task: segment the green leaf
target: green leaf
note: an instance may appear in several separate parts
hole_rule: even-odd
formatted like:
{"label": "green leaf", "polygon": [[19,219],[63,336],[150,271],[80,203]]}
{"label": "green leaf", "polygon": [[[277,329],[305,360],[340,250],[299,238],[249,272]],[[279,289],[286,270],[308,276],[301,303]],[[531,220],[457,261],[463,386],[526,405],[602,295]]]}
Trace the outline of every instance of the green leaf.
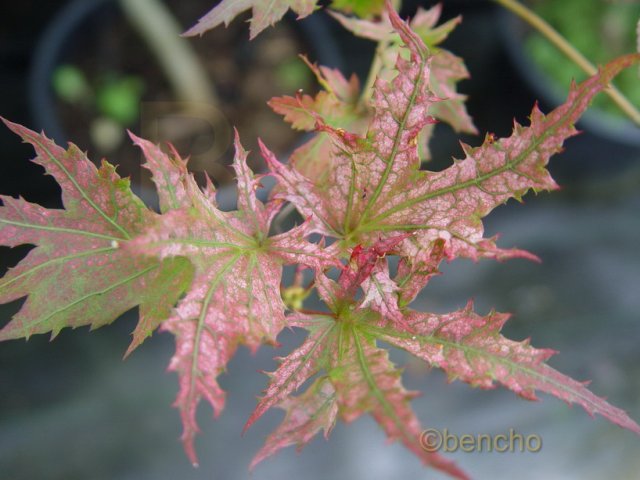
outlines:
{"label": "green leaf", "polygon": [[343,11],[345,13],[352,13],[361,18],[368,18],[379,15],[383,12],[385,5],[385,0],[332,0],[331,7],[337,10]]}

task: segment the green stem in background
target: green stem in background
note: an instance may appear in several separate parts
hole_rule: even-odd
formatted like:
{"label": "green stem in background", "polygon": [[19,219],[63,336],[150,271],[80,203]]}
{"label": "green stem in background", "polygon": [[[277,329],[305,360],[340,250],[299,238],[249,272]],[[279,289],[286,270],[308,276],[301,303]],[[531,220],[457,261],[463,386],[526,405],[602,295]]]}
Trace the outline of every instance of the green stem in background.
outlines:
{"label": "green stem in background", "polygon": [[[534,28],[562,52],[566,56],[586,73],[591,76],[597,74],[597,68],[550,25],[543,19],[517,0],[493,0],[518,16]],[[620,108],[633,122],[640,126],[640,113],[619,90],[612,86],[604,90],[604,91]]]}
{"label": "green stem in background", "polygon": [[386,49],[387,49],[390,43],[386,40],[381,40],[377,45],[373,60],[365,83],[362,92],[359,103],[360,107],[365,107],[368,105],[373,93],[373,88],[379,73],[382,68],[383,64],[382,58]]}
{"label": "green stem in background", "polygon": [[[359,105],[362,108],[366,108],[368,105],[373,93],[373,88],[379,73],[383,66],[383,56],[388,47],[390,42],[387,40],[381,40],[377,45],[373,61],[368,74],[367,79],[363,87],[362,93],[360,98]],[[400,11],[402,0],[391,0],[392,5],[396,11]]]}
{"label": "green stem in background", "polygon": [[210,105],[218,106],[218,102],[213,84],[199,59],[188,41],[181,37],[182,28],[162,1],[154,0],[119,0],[120,5],[129,21],[148,45],[167,76],[179,100],[194,103],[204,102]]}

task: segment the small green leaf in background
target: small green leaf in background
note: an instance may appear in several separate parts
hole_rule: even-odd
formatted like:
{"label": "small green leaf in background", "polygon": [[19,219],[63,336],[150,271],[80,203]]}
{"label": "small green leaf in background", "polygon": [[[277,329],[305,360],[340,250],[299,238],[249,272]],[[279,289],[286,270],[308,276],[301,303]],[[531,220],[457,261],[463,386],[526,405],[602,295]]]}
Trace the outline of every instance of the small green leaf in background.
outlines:
{"label": "small green leaf in background", "polygon": [[276,68],[275,74],[278,86],[285,91],[294,91],[300,88],[304,90],[308,89],[311,84],[311,73],[305,64],[297,58],[296,58],[280,63]]}
{"label": "small green leaf in background", "polygon": [[342,11],[345,13],[352,13],[362,18],[368,18],[379,15],[382,13],[385,4],[384,0],[334,0],[331,5],[332,8]]}
{"label": "small green leaf in background", "polygon": [[139,113],[139,108],[142,94],[144,90],[144,83],[140,78],[132,76],[114,79],[107,82],[97,91],[97,107],[102,114],[116,121],[122,125],[130,125],[137,120]]}
{"label": "small green leaf in background", "polygon": [[68,103],[75,104],[86,102],[92,97],[92,91],[88,81],[82,70],[72,65],[64,64],[55,69],[52,76],[52,87],[56,95],[61,99]]}

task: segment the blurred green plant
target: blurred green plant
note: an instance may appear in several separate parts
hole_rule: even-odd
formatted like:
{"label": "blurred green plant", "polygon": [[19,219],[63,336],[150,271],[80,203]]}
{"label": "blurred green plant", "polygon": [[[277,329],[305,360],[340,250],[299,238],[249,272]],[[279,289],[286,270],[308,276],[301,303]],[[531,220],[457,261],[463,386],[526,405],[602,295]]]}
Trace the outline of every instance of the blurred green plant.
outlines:
{"label": "blurred green plant", "polygon": [[55,69],[52,76],[52,87],[57,97],[63,102],[81,110],[94,117],[90,125],[91,136],[94,143],[101,149],[108,152],[117,148],[124,139],[123,129],[134,125],[139,116],[140,105],[145,86],[143,79],[134,75],[122,75],[116,72],[107,72],[95,79],[90,79],[79,66],[68,64],[62,64]]}

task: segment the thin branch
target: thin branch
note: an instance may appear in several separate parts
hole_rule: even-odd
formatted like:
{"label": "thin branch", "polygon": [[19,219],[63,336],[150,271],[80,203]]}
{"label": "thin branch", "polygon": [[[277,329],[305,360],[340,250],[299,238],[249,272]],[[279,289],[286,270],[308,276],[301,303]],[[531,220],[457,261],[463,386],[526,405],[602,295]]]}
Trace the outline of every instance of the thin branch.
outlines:
{"label": "thin branch", "polygon": [[188,41],[181,37],[182,28],[164,4],[158,0],[119,0],[119,4],[128,20],[144,40],[157,59],[168,78],[178,98],[182,101],[198,103],[204,102],[210,105],[218,106],[218,101],[213,84],[203,66]]}
{"label": "thin branch", "polygon": [[[515,14],[525,21],[534,28],[561,51],[564,55],[572,61],[586,73],[591,76],[597,74],[597,68],[583,55],[542,18],[521,3],[517,0],[493,0]],[[633,122],[640,126],[640,113],[622,93],[616,88],[611,86],[604,90],[604,91],[620,108]]]}
{"label": "thin branch", "polygon": [[389,42],[385,39],[378,42],[374,56],[374,58],[371,66],[359,100],[359,107],[367,107],[373,94],[373,88],[379,74],[383,66],[383,55],[389,46]]}
{"label": "thin branch", "polygon": [[[373,94],[373,88],[376,80],[383,66],[383,57],[385,52],[389,47],[390,42],[387,38],[378,42],[374,56],[374,58],[371,66],[359,100],[359,107],[366,109]],[[402,0],[390,0],[396,12],[400,10],[402,2]]]}

